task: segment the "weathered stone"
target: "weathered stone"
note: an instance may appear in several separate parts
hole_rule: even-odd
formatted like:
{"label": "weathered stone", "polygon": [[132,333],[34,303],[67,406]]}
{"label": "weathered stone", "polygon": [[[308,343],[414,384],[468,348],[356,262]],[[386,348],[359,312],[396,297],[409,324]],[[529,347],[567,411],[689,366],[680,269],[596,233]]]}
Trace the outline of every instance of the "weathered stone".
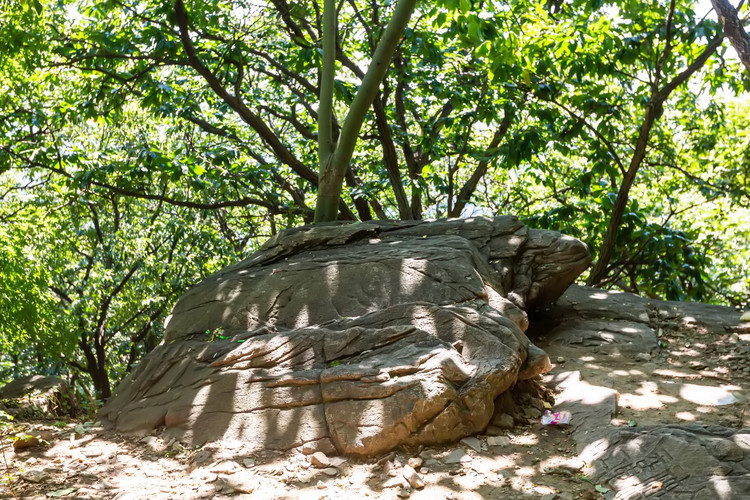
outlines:
{"label": "weathered stone", "polygon": [[449,464],[454,464],[463,463],[471,461],[471,458],[466,452],[463,448],[457,448],[451,452],[443,459],[444,463]]}
{"label": "weathered stone", "polygon": [[254,492],[259,486],[259,478],[254,474],[248,471],[226,476],[220,476],[226,486],[237,492],[249,494]]}
{"label": "weathered stone", "polygon": [[510,438],[506,436],[491,436],[487,438],[487,446],[510,446],[511,442]]}
{"label": "weathered stone", "polygon": [[250,449],[288,449],[300,447],[307,453],[319,451],[359,455],[381,454],[397,446],[447,443],[485,430],[495,412],[495,399],[517,382],[550,370],[549,358],[522,333],[529,323],[523,308],[540,306],[558,297],[591,261],[584,244],[556,232],[527,229],[514,216],[428,222],[378,222],[298,228],[276,235],[245,261],[228,267],[195,286],[178,301],[167,324],[164,342],[148,355],[118,389],[99,414],[103,423],[123,433],[144,433],[165,425],[165,435],[194,444],[225,438],[241,440]]}
{"label": "weathered stone", "polygon": [[301,450],[304,455],[310,455],[318,451],[322,452],[326,454],[335,454],[337,451],[330,439],[326,437],[326,438],[319,439],[302,444]]}
{"label": "weathered stone", "polygon": [[652,329],[646,324],[629,321],[609,319],[582,319],[574,318],[565,322],[548,334],[550,343],[584,347],[590,352],[595,352],[609,355],[637,357],[644,354],[649,356],[659,350],[656,336]]}
{"label": "weathered stone", "polygon": [[413,467],[405,465],[402,472],[404,479],[406,479],[410,486],[415,489],[419,489],[423,488],[425,484],[423,480]]}
{"label": "weathered stone", "polygon": [[24,418],[46,416],[76,416],[80,410],[80,405],[73,391],[65,381],[57,377],[49,376],[33,375],[18,378],[0,388],[0,409],[4,410],[18,418]]}
{"label": "weathered stone", "polygon": [[31,469],[33,470],[27,470],[20,473],[19,477],[24,480],[31,483],[41,483],[49,480],[51,477],[49,473],[45,471]]}
{"label": "weathered stone", "polygon": [[512,416],[506,413],[494,414],[492,421],[492,425],[502,430],[510,429],[514,427],[514,420]]}
{"label": "weathered stone", "polygon": [[49,444],[55,436],[51,431],[31,431],[33,432],[19,434],[13,441],[13,447],[17,450],[24,449]]}
{"label": "weathered stone", "polygon": [[[565,389],[556,400],[555,411],[567,411],[571,413],[570,427],[576,436],[581,436],[577,440],[579,451],[587,444],[596,439],[607,430],[613,417],[617,414],[619,394],[616,390],[604,387],[589,384],[584,381],[580,380],[576,383],[567,384]],[[567,378],[569,382],[575,378]]]}
{"label": "weathered stone", "polygon": [[317,468],[327,468],[331,466],[331,462],[329,458],[325,454],[321,452],[316,452],[311,455],[310,460],[311,465]]}
{"label": "weathered stone", "polygon": [[[619,375],[600,378],[595,375],[609,372],[614,367],[638,360],[644,362],[634,366],[632,374],[647,372],[657,374],[654,365],[659,363],[657,339],[692,328],[697,334],[714,333],[716,342],[737,326],[737,313],[731,308],[688,303],[661,302],[624,293],[610,292],[573,285],[557,302],[556,306],[534,316],[532,337],[542,335],[554,345],[546,347],[552,356],[563,355],[570,361],[582,358],[589,361],[578,364],[592,379],[591,383],[583,381],[580,371],[550,373],[544,377],[545,382],[563,393],[555,400],[555,411],[566,410],[573,414],[569,431],[577,444],[579,464],[568,470],[572,475],[582,471],[596,484],[611,490],[604,495],[619,499],[651,498],[678,499],[750,499],[750,430],[697,424],[656,425],[637,422],[637,427],[625,427],[622,419],[616,427],[609,424],[617,409],[617,390],[595,385],[613,382],[630,393],[641,392],[630,383],[638,378]],[[747,398],[743,389],[711,386],[713,380],[706,378],[695,384],[655,376],[653,381],[661,396],[702,406],[733,404],[738,408],[746,406]],[[706,366],[705,360],[697,359],[695,364],[684,363],[698,369]]]}
{"label": "weathered stone", "polygon": [[397,476],[399,472],[398,471],[398,467],[394,462],[390,460],[386,460],[383,466],[383,470],[386,475],[393,477]]}
{"label": "weathered stone", "polygon": [[408,486],[408,482],[404,479],[402,475],[399,475],[388,478],[382,485],[382,488],[398,488]]}
{"label": "weathered stone", "polygon": [[209,471],[213,473],[220,474],[233,474],[240,469],[239,465],[233,460],[222,460],[210,466]]}
{"label": "weathered stone", "polygon": [[505,434],[507,430],[506,429],[502,429],[498,427],[493,425],[489,425],[485,431],[485,434],[489,436],[498,436],[503,435]]}
{"label": "weathered stone", "polygon": [[[613,428],[609,431],[599,447],[590,447],[582,457],[586,462],[592,464],[588,472],[593,482],[617,485],[617,498],[637,498],[650,495],[652,486],[657,480],[661,486],[655,497],[700,499],[705,498],[748,498],[750,494],[750,481],[747,472],[750,468],[750,455],[743,455],[737,443],[749,438],[748,431],[718,427],[705,427],[697,425],[662,425],[644,429]],[[719,459],[731,459],[723,464]]]}
{"label": "weathered stone", "polygon": [[475,437],[468,437],[461,440],[460,442],[465,445],[477,452],[482,452],[482,444],[480,440]]}
{"label": "weathered stone", "polygon": [[337,468],[333,467],[329,467],[322,469],[322,471],[321,472],[327,475],[332,477],[338,475],[339,472]]}

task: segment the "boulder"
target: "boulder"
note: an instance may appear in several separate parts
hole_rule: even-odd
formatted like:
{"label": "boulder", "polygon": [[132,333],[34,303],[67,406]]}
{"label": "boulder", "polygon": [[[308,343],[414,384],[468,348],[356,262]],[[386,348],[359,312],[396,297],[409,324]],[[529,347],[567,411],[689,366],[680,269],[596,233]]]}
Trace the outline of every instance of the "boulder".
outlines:
{"label": "boulder", "polygon": [[555,232],[529,229],[512,216],[455,220],[334,224],[292,229],[272,237],[258,252],[202,281],[180,298],[168,319],[164,341],[123,381],[100,413],[100,421],[122,433],[146,433],[165,425],[167,435],[197,444],[224,438],[240,439],[250,448],[284,450],[297,447],[362,456],[382,453],[399,446],[450,442],[486,429],[494,413],[494,400],[520,380],[531,378],[550,369],[549,358],[526,338],[527,308],[542,306],[558,297],[591,262],[583,243]]}
{"label": "boulder", "polygon": [[0,408],[17,418],[75,416],[80,410],[80,405],[72,389],[64,380],[53,376],[31,375],[18,378],[0,388]]}

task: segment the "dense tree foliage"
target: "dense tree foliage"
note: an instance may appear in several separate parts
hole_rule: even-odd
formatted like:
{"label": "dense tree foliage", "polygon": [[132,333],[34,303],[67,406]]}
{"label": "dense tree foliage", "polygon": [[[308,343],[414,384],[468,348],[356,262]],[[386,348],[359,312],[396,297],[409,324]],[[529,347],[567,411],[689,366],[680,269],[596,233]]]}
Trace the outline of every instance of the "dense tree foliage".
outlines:
{"label": "dense tree foliage", "polygon": [[[588,242],[596,260],[587,282],[672,299],[748,304],[749,289],[750,143],[745,131],[748,103],[735,97],[748,87],[748,77],[724,36],[721,15],[696,13],[697,2],[462,0],[372,2],[363,0],[177,1],[128,0],[13,0],[0,4],[0,305],[4,379],[22,367],[85,374],[83,382],[104,397],[135,361],[159,339],[161,324],[176,296],[195,281],[246,253],[280,228],[329,219],[415,218],[515,213],[532,225],[564,231]],[[743,5],[733,18],[743,24],[748,8]]]}

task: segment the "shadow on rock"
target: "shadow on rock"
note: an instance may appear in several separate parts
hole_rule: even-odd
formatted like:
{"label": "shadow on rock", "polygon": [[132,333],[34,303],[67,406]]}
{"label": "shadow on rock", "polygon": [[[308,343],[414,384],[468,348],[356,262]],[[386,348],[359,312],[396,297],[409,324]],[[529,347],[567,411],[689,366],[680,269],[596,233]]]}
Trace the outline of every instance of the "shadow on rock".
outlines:
{"label": "shadow on rock", "polygon": [[427,222],[376,222],[296,228],[273,237],[255,254],[196,285],[178,301],[167,324],[164,342],[148,355],[121,385],[99,415],[103,423],[121,432],[146,433],[164,425],[168,435],[196,444],[221,439],[238,439],[259,449],[321,451],[363,456],[385,452],[398,446],[447,443],[486,429],[494,413],[494,400],[518,381],[534,377],[550,369],[548,356],[523,334],[529,323],[524,309],[543,305],[559,296],[591,262],[586,246],[556,232],[529,229],[512,216]]}

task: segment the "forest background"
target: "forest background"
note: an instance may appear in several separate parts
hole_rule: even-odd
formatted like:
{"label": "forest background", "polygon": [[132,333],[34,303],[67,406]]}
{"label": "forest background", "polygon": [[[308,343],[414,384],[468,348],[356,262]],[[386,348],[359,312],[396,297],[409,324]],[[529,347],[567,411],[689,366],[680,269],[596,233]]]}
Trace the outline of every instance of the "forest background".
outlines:
{"label": "forest background", "polygon": [[[248,255],[276,231],[320,220],[410,219],[515,214],[532,227],[555,229],[587,242],[596,264],[582,279],[590,285],[621,289],[650,297],[750,307],[750,155],[748,77],[708,2],[681,1],[383,0],[177,0],[171,3],[146,0],[0,0],[0,383],[26,373],[62,375],[93,401],[108,397],[118,381],[160,340],[164,321],[177,297],[201,278]],[[750,11],[743,1],[737,17],[744,25]]]}

